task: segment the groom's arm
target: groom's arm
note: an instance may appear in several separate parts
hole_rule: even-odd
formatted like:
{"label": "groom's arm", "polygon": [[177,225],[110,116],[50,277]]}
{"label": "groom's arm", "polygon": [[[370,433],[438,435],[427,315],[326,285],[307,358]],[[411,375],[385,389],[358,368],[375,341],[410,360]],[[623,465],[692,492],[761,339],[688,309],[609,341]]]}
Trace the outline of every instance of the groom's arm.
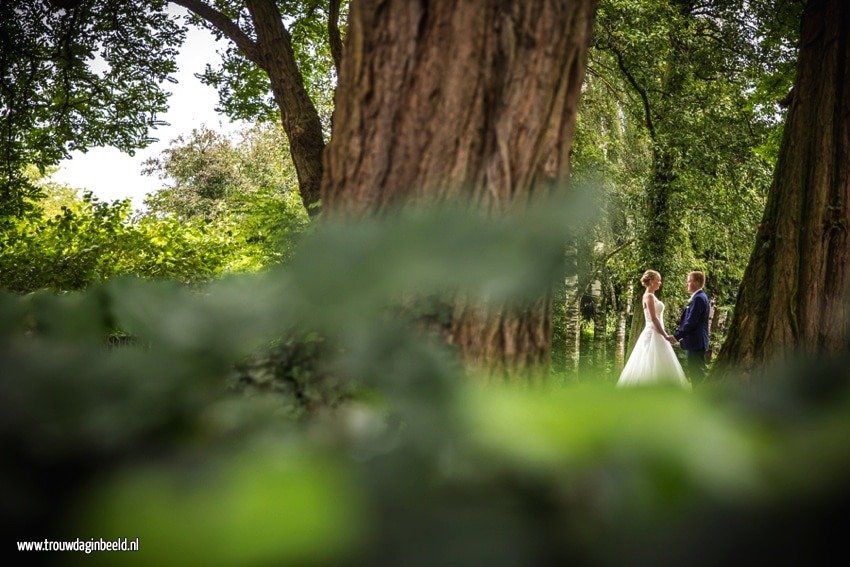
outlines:
{"label": "groom's arm", "polygon": [[694,303],[691,308],[684,321],[679,327],[674,335],[679,341],[684,336],[694,331],[700,323],[703,318],[702,315],[707,313],[709,307],[707,299],[703,296],[694,297]]}

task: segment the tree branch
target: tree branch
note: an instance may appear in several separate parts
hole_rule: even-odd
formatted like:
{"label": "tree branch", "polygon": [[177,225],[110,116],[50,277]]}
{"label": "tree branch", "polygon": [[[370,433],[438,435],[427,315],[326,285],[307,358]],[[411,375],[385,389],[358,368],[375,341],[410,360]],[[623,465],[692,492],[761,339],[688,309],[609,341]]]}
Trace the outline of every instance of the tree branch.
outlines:
{"label": "tree branch", "polygon": [[646,123],[649,132],[652,140],[656,141],[656,134],[651,113],[651,109],[647,92],[637,81],[628,69],[620,52],[615,47],[610,49],[614,53],[618,66],[628,81],[638,93],[643,103]]}
{"label": "tree branch", "polygon": [[330,48],[336,71],[337,77],[339,77],[343,46],[339,26],[340,0],[330,0],[328,20],[328,31]]}
{"label": "tree branch", "polygon": [[595,77],[601,81],[605,86],[609,93],[614,97],[616,101],[622,104],[622,100],[620,96],[622,93],[616,89],[614,85],[604,77],[604,75],[599,72],[592,66],[589,60],[586,66],[586,73]]}
{"label": "tree branch", "polygon": [[249,60],[262,67],[260,53],[257,44],[234,22],[224,14],[201,0],[169,0],[173,3],[182,6],[205,20],[219,30],[227,37],[234,42],[239,49]]}
{"label": "tree branch", "polygon": [[56,9],[63,9],[67,11],[72,10],[81,4],[82,0],[50,0],[50,4]]}
{"label": "tree branch", "polygon": [[607,264],[611,258],[635,242],[635,237],[621,244],[596,262],[594,264],[591,270],[586,273],[586,280],[582,281],[580,276],[576,296],[568,303],[571,305],[577,302],[580,298],[587,290],[595,278]]}

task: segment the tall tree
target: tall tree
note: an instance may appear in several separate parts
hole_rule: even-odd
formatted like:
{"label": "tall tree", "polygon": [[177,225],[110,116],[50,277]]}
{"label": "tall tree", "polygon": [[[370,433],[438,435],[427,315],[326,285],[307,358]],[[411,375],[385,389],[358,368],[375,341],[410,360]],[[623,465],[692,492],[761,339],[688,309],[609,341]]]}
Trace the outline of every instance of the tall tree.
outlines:
{"label": "tall tree", "polygon": [[[611,61],[639,103],[630,108],[643,125],[649,140],[649,175],[646,183],[643,221],[638,236],[639,240],[640,264],[644,267],[658,270],[666,277],[674,272],[674,262],[684,244],[680,224],[673,222],[677,209],[677,182],[681,167],[683,123],[681,109],[689,94],[690,80],[694,73],[694,35],[691,28],[699,23],[691,16],[689,2],[657,2],[636,4],[614,0],[604,3],[601,10],[595,48],[611,54]],[[644,323],[640,309],[635,309],[631,332],[632,342],[639,334],[639,329]],[[638,304],[642,293],[636,293]],[[602,65],[600,53],[596,60]]]}
{"label": "tall tree", "polygon": [[286,258],[294,245],[294,240],[308,222],[296,188],[294,167],[286,157],[288,146],[280,124],[258,123],[251,128],[244,130],[238,143],[223,135],[203,127],[173,140],[169,148],[158,157],[145,160],[145,173],[160,177],[167,184],[145,198],[146,209],[143,217],[170,218],[182,223],[203,222],[212,233],[225,234],[241,249],[240,257],[227,266],[234,270],[263,267]]}
{"label": "tall tree", "polygon": [[[499,212],[526,201],[534,194],[546,193],[567,179],[572,135],[596,1],[528,0],[521,2],[486,1],[453,3],[442,0],[362,0],[351,5],[346,48],[337,94],[333,137],[326,154],[326,171],[322,187],[323,204],[334,214],[374,214],[403,202],[460,197],[488,211]],[[531,312],[491,312],[483,315],[458,303],[448,335],[469,361],[510,369],[548,363],[552,320],[545,300]]]}
{"label": "tall tree", "polygon": [[164,12],[165,0],[159,0],[133,5],[117,0],[2,0],[0,4],[0,219],[22,215],[29,199],[38,193],[37,187],[28,181],[25,172],[26,165],[35,165],[43,170],[69,156],[71,151],[109,145],[131,152],[150,143],[149,129],[158,124],[157,115],[167,109],[167,94],[160,85],[176,70],[174,59],[184,32],[174,18]]}
{"label": "tall tree", "polygon": [[[37,191],[22,172],[29,163],[44,168],[68,157],[71,151],[97,146],[112,146],[131,153],[153,141],[150,130],[160,124],[156,116],[167,109],[167,93],[163,86],[176,69],[174,60],[186,31],[165,0],[137,3],[114,0],[3,0],[0,4],[0,153],[0,216],[20,215]],[[170,3],[189,7],[192,20],[231,40],[218,69],[208,68],[202,79],[219,89],[221,108],[233,117],[251,120],[278,117],[287,134],[303,202],[311,214],[317,214],[324,142],[330,120],[330,95],[333,91],[334,61],[341,57],[339,20],[348,6],[341,0],[176,0]]]}
{"label": "tall tree", "polygon": [[[235,79],[252,100],[246,105],[245,96],[237,96],[238,102],[229,106],[239,116],[254,118],[264,109],[259,101],[270,88],[289,142],[290,151],[295,167],[304,204],[311,216],[319,212],[319,191],[323,171],[322,154],[325,145],[320,117],[315,105],[308,93],[296,55],[292,37],[285,21],[285,15],[291,20],[295,10],[305,6],[289,6],[299,2],[279,2],[275,0],[217,0],[210,2],[199,0],[170,0],[175,4],[185,7],[220,37],[227,37],[232,43],[232,48],[225,53],[225,73],[207,73],[207,80],[224,89],[225,95],[233,100],[234,88],[228,84]],[[334,0],[329,2],[312,2],[312,11],[316,10],[319,4],[326,5],[328,37],[335,58],[340,57],[338,23],[340,3]],[[265,77],[257,76],[256,69],[260,69]]]}
{"label": "tall tree", "polygon": [[[639,3],[622,0],[602,1],[591,66],[616,91],[624,84],[628,103],[623,106],[631,119],[642,123],[649,146],[648,169],[643,195],[643,211],[637,225],[639,266],[659,270],[665,278],[668,297],[677,297],[688,270],[711,267],[719,263],[736,264],[729,243],[747,242],[753,231],[740,211],[760,211],[763,202],[758,183],[769,176],[769,168],[755,150],[766,141],[773,123],[754,94],[768,67],[782,58],[781,49],[762,49],[762,42],[752,29],[754,22],[761,22],[768,1],[715,0],[709,3],[692,0],[648,0]],[[632,342],[644,323],[638,307],[632,321]],[[678,301],[667,302],[668,312],[675,314]],[[638,299],[643,289],[636,288]]]}
{"label": "tall tree", "polygon": [[748,372],[765,363],[791,354],[831,354],[847,348],[847,293],[850,282],[850,242],[847,235],[850,222],[850,4],[843,0],[809,0],[802,15],[801,37],[796,77],[779,156],[764,215],[739,293],[732,325],[718,361],[722,373],[734,368]]}

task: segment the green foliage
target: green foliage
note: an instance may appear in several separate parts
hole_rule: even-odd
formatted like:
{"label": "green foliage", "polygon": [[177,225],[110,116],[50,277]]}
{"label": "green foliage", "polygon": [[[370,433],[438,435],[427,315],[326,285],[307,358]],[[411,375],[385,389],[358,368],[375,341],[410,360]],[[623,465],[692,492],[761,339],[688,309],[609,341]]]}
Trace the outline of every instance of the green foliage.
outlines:
{"label": "green foliage", "polygon": [[167,93],[161,86],[175,70],[174,58],[185,33],[165,10],[166,1],[145,2],[140,6],[116,0],[90,0],[79,2],[12,0],[0,3],[0,108],[4,109],[0,138],[0,153],[3,165],[0,172],[0,217],[23,214],[32,198],[37,197],[37,188],[28,182],[23,172],[26,165],[33,164],[41,169],[57,163],[72,151],[107,145],[131,152],[150,143],[149,129],[157,124],[156,116],[167,109]]}
{"label": "green foliage", "polygon": [[608,310],[624,310],[627,293],[647,267],[662,271],[666,283],[662,290],[668,313],[667,328],[672,331],[680,308],[688,298],[682,285],[688,271],[699,269],[708,273],[707,291],[724,310],[733,306],[761,216],[781,133],[782,101],[792,80],[800,5],[786,2],[722,0],[708,4],[660,1],[608,0],[600,3],[574,140],[573,169],[575,179],[598,178],[604,194],[601,221],[578,245],[581,293],[596,279],[602,282]]}
{"label": "green foliage", "polygon": [[288,259],[298,235],[307,226],[307,218],[297,193],[295,176],[280,127],[259,126],[244,131],[238,144],[210,130],[195,131],[186,139],[180,138],[160,159],[148,161],[149,170],[172,180],[173,184],[148,198],[149,212],[134,215],[128,202],[102,203],[88,193],[80,197],[74,189],[46,181],[33,167],[29,169],[30,182],[42,195],[32,202],[31,211],[18,219],[8,218],[0,230],[0,288],[24,294],[42,288],[66,291],[75,290],[122,275],[190,282],[206,281],[227,272],[252,271]]}
{"label": "green foliage", "polygon": [[[294,449],[248,450],[210,464],[202,474],[188,472],[175,478],[174,471],[160,466],[145,466],[126,477],[126,481],[110,486],[91,503],[92,517],[82,518],[83,522],[96,525],[103,518],[113,518],[117,523],[99,527],[115,537],[128,530],[134,533],[144,525],[142,542],[143,564],[203,563],[212,565],[289,564],[315,564],[337,559],[352,550],[358,538],[363,536],[362,522],[365,515],[352,473],[334,457],[301,447]],[[129,508],[136,510],[130,518],[123,512]],[[279,503],[283,508],[273,507],[269,503]]]}
{"label": "green foliage", "polygon": [[[293,52],[307,91],[321,118],[326,137],[330,137],[330,120],[333,110],[333,94],[336,82],[335,72],[330,51],[327,28],[328,20],[328,0],[279,0],[278,6],[292,39]],[[273,98],[270,82],[266,73],[242,54],[233,44],[229,44],[220,54],[223,62],[217,67],[208,65],[202,76],[202,81],[218,89],[220,109],[233,118],[249,121],[279,122],[280,111]],[[233,18],[241,14],[240,23],[244,25],[249,35],[253,35],[250,18],[242,0],[216,0],[213,4],[218,9]],[[210,30],[218,38],[222,38],[223,34],[204,20],[193,15],[191,21]],[[343,8],[347,8],[348,2],[343,2]],[[344,11],[340,19],[344,21]]]}
{"label": "green foliage", "polygon": [[337,406],[356,394],[349,384],[339,379],[327,366],[327,360],[332,358],[331,351],[325,340],[312,334],[305,337],[291,337],[285,340],[277,341],[271,347],[260,351],[238,363],[230,379],[232,389],[252,396],[272,395],[281,400],[285,407],[281,410],[294,419],[300,419]]}
{"label": "green foliage", "polygon": [[[381,221],[323,226],[305,237],[292,264],[260,274],[229,277],[193,290],[170,283],[119,279],[74,295],[0,296],[0,443],[3,451],[0,520],[13,539],[140,537],[141,550],[126,559],[142,563],[267,564],[587,564],[606,565],[713,564],[757,550],[762,560],[806,562],[841,545],[823,525],[841,519],[848,503],[846,479],[850,457],[846,360],[825,361],[768,373],[771,388],[756,382],[742,392],[714,387],[691,393],[659,388],[619,391],[607,385],[516,387],[471,382],[447,350],[431,343],[397,307],[412,296],[462,293],[483,302],[526,301],[563,278],[563,241],[588,229],[575,218],[576,205],[550,203],[525,216],[495,219],[454,209],[394,215]],[[314,329],[336,342],[327,359],[336,375],[372,393],[304,425],[280,418],[280,404],[268,397],[234,398],[221,388],[233,362],[293,329]],[[107,323],[114,322],[140,339],[138,344],[107,350],[101,346]],[[88,560],[114,561],[113,554],[93,554]]]}
{"label": "green foliage", "polygon": [[146,197],[146,219],[168,219],[179,222],[200,223],[214,233],[226,235],[237,248],[226,268],[230,271],[253,270],[284,260],[290,255],[297,236],[307,228],[308,219],[298,192],[297,177],[288,152],[288,144],[280,126],[260,123],[242,133],[239,142],[235,143],[225,136],[203,127],[173,141],[171,147],[163,152],[160,158],[146,161],[147,174],[157,174],[171,184]]}
{"label": "green foliage", "polygon": [[[651,235],[640,239],[645,244],[671,237],[674,244],[662,252],[671,258],[667,276],[678,281],[688,269],[705,268],[713,279],[729,266],[745,265],[773,164],[762,159],[756,149],[763,145],[776,121],[772,112],[758,114],[749,98],[754,89],[753,78],[767,73],[761,60],[772,54],[757,51],[748,24],[741,21],[733,6],[720,3],[700,10],[685,3],[612,1],[601,5],[598,23],[599,32],[591,64],[608,77],[608,85],[620,83],[631,102],[622,106],[626,119],[643,126],[648,136],[647,167],[661,168],[662,177],[656,172],[647,172],[647,179],[654,183],[663,182],[675,222],[643,217],[637,224]],[[784,53],[772,53],[773,62],[788,56]],[[741,275],[731,273],[730,280]]]}
{"label": "green foliage", "polygon": [[[219,94],[219,110],[225,113],[234,120],[259,121],[273,122],[280,119],[280,111],[273,98],[270,81],[267,73],[244,57],[234,45],[228,45],[222,53],[222,63],[217,69],[208,64],[202,76],[202,82],[216,88]],[[215,33],[215,28],[209,28]]]}
{"label": "green foliage", "polygon": [[199,222],[182,223],[174,219],[132,219],[129,201],[110,203],[100,202],[88,192],[80,197],[70,188],[49,183],[40,185],[46,199],[34,203],[32,212],[8,223],[0,233],[0,288],[19,293],[25,293],[44,288],[60,291],[78,290],[96,282],[102,282],[119,275],[134,275],[151,278],[196,282],[210,279],[222,271],[231,254],[232,243]]}

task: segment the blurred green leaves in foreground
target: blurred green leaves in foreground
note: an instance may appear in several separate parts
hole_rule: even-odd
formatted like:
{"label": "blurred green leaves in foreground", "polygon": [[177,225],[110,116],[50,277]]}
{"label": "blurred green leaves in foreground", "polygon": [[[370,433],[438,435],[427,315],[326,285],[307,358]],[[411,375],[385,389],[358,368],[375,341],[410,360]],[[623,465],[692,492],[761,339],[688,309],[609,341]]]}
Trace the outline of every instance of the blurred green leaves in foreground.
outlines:
{"label": "blurred green leaves in foreground", "polygon": [[[420,323],[434,297],[447,301],[457,293],[496,306],[533,300],[565,276],[564,243],[582,229],[592,203],[546,202],[521,214],[495,219],[454,207],[404,212],[381,220],[324,224],[304,238],[291,265],[256,275],[226,278],[201,288],[130,279],[116,280],[77,293],[0,296],[0,505],[4,535],[15,540],[140,538],[139,553],[33,554],[38,560],[152,564],[263,565],[345,564],[358,565],[719,564],[751,556],[798,565],[841,550],[837,534],[847,533],[850,465],[850,403],[847,360],[813,361],[776,369],[742,388],[716,383],[690,393],[660,388],[624,390],[588,375],[575,382],[548,376],[532,385],[491,383],[466,375],[451,351],[424,332]],[[237,393],[227,387],[234,368],[252,354],[279,344],[283,336],[295,342],[322,339],[323,369],[341,393],[333,404],[293,420],[284,396],[272,390]]]}

